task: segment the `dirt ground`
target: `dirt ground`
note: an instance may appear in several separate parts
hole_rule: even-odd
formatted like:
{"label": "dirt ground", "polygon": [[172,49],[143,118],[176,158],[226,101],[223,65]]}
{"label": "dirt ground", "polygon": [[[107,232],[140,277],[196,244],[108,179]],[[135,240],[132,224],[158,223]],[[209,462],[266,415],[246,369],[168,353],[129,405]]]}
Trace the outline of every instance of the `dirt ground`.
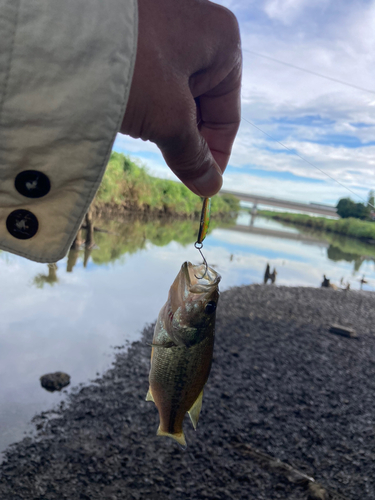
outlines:
{"label": "dirt ground", "polygon": [[[294,288],[253,285],[229,290],[221,295],[218,309],[215,350],[211,374],[204,393],[202,413],[196,433],[187,417],[184,426],[188,447],[184,452],[171,439],[155,437],[159,416],[154,403],[144,401],[147,390],[152,326],[146,327],[142,340],[119,352],[113,367],[101,378],[73,392],[68,402],[51,415],[47,412],[36,417],[35,422],[39,430],[36,438],[27,438],[9,448],[6,459],[0,467],[0,500],[52,500],[203,499],[374,500],[375,494],[375,295],[371,293],[335,291],[331,289]],[[332,322],[354,327],[359,339],[341,337],[328,331]]]}

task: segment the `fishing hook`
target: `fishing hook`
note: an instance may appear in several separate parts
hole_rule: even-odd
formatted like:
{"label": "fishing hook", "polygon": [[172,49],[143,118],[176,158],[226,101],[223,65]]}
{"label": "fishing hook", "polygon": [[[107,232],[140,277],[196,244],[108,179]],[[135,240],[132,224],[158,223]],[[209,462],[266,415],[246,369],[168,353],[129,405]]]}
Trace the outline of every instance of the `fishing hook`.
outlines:
{"label": "fishing hook", "polygon": [[197,240],[194,245],[194,246],[200,253],[203,259],[203,263],[205,264],[205,270],[204,274],[200,277],[198,277],[197,275],[193,275],[198,279],[202,279],[206,276],[208,269],[208,264],[201,250],[203,247],[203,243],[199,243]]}

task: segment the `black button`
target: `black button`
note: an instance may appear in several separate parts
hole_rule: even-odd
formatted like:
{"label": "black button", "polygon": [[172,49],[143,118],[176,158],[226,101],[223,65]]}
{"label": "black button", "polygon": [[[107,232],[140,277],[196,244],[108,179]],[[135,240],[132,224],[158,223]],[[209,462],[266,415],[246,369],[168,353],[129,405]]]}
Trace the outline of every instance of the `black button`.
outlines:
{"label": "black button", "polygon": [[50,182],[48,177],[44,173],[34,170],[27,170],[20,173],[16,176],[15,182],[15,186],[18,192],[24,196],[30,198],[39,198],[45,196],[50,190]]}
{"label": "black button", "polygon": [[27,210],[20,209],[12,212],[8,217],[6,221],[6,226],[10,234],[16,238],[22,240],[31,238],[37,233],[38,229],[38,221],[34,214]]}

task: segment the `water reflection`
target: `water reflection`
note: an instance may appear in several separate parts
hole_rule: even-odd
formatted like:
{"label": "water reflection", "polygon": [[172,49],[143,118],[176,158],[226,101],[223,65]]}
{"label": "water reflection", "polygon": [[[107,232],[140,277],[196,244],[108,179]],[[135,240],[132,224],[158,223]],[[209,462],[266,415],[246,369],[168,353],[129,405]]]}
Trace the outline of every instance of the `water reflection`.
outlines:
{"label": "water reflection", "polygon": [[290,229],[294,231],[298,230],[302,234],[308,235],[326,240],[329,245],[327,252],[327,258],[335,262],[345,261],[353,263],[353,273],[356,274],[360,269],[364,262],[375,262],[375,245],[367,243],[357,239],[345,237],[334,233],[318,231],[314,231],[308,228],[287,223],[281,223],[285,230]]}
{"label": "water reflection", "polygon": [[[60,393],[48,393],[41,388],[39,379],[42,374],[60,371],[69,373],[73,387],[86,382],[109,367],[113,358],[113,347],[137,339],[145,324],[155,320],[171,285],[183,261],[200,262],[200,257],[193,244],[197,236],[198,221],[129,220],[120,222],[93,221],[97,231],[92,231],[90,245],[84,245],[88,231],[83,230],[66,258],[54,265],[38,264],[4,252],[0,253],[0,311],[2,322],[0,337],[0,450],[10,443],[22,438],[28,423],[36,412],[50,408],[65,397]],[[334,283],[339,284],[341,278],[351,282],[351,289],[360,289],[360,279],[364,273],[368,282],[362,286],[366,290],[374,290],[375,276],[374,267],[375,247],[355,241],[343,240],[332,235],[308,234],[256,216],[253,227],[258,233],[237,229],[250,223],[245,213],[239,221],[239,226],[214,222],[204,244],[204,252],[209,264],[215,267],[222,276],[221,289],[263,281],[267,263],[277,270],[276,285],[307,286],[319,287],[324,273]]]}
{"label": "water reflection", "polygon": [[52,286],[56,283],[58,282],[57,272],[58,266],[57,268],[57,264],[53,263],[51,264],[47,264],[48,270],[48,274],[40,273],[34,278],[33,283],[37,288],[43,288],[44,284],[48,284]]}

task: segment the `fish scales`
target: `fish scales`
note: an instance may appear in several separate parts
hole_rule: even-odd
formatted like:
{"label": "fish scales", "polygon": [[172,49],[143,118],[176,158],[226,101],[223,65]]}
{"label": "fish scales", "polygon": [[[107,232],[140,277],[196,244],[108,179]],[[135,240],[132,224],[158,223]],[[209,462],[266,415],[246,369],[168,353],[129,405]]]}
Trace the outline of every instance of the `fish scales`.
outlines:
{"label": "fish scales", "polygon": [[190,263],[184,263],[170,290],[167,302],[160,311],[154,332],[150,374],[149,378],[150,386],[146,399],[154,401],[159,411],[160,423],[158,434],[171,437],[182,445],[186,445],[182,425],[185,415],[188,411],[195,428],[199,417],[203,388],[208,378],[211,367],[214,343],[215,312],[219,296],[218,285],[221,276],[209,267],[205,278],[199,278],[204,275],[205,265],[194,266]]}
{"label": "fish scales", "polygon": [[197,345],[189,348],[176,346],[168,349],[160,349],[160,354],[154,358],[153,370],[150,375],[150,385],[152,388],[152,394],[157,393],[159,398],[169,402],[169,404],[161,404],[159,409],[162,430],[171,434],[182,432],[182,423],[186,413],[197,399],[207,380],[210,371],[214,342],[214,337],[212,334],[212,338],[207,338]]}

